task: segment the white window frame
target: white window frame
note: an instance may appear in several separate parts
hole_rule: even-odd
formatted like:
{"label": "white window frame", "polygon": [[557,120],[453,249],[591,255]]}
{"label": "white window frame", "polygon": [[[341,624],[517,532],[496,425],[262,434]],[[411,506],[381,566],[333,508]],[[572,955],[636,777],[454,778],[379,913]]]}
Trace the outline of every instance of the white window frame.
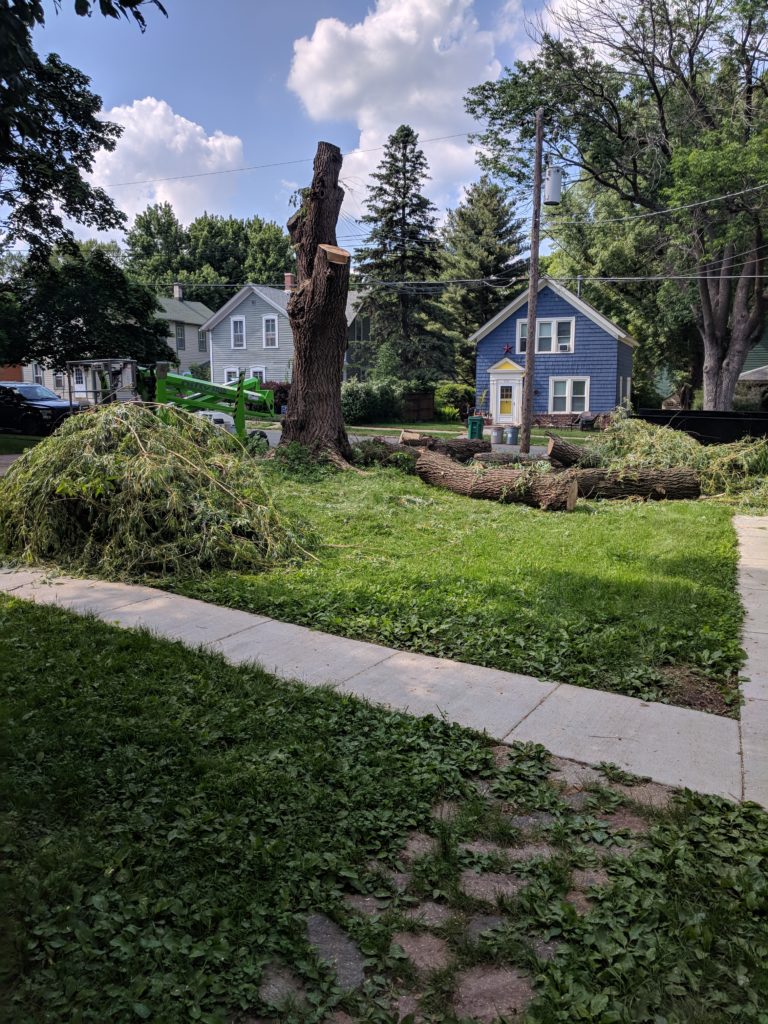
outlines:
{"label": "white window frame", "polygon": [[43,386],[44,382],[44,372],[43,367],[38,363],[36,362],[32,364],[32,373],[33,383],[39,386]]}
{"label": "white window frame", "polygon": [[198,354],[208,354],[208,335],[206,331],[198,330]]}
{"label": "white window frame", "polygon": [[[586,376],[576,376],[572,377],[558,376],[550,376],[549,383],[548,414],[557,415],[572,415],[573,382],[585,382],[585,408],[577,412],[590,412],[590,377]],[[567,386],[566,393],[566,410],[554,410],[554,386],[556,382],[566,382]]]}
{"label": "white window frame", "polygon": [[185,323],[176,321],[175,324],[175,328],[174,332],[175,342],[177,352],[186,351],[186,332]]}
{"label": "white window frame", "polygon": [[84,373],[83,368],[79,366],[75,366],[73,369],[73,377],[74,383],[76,387],[81,387],[85,385],[85,377]]}
{"label": "white window frame", "polygon": [[59,390],[63,390],[65,385],[64,382],[64,376],[63,372],[55,371],[53,377],[53,383],[54,389]]}
{"label": "white window frame", "polygon": [[[239,377],[240,370],[238,366],[225,366],[223,369],[223,375],[224,383],[227,384],[233,383],[237,381]],[[234,378],[229,378],[229,373],[234,373]]]}
{"label": "white window frame", "polygon": [[[246,318],[243,316],[234,316],[230,318],[231,349],[241,351],[247,349],[246,326]],[[242,324],[242,335],[243,345],[235,345],[235,329],[234,325],[237,322]]]}
{"label": "white window frame", "polygon": [[[536,354],[549,355],[560,355],[573,354],[575,347],[575,317],[536,317]],[[540,328],[543,323],[552,324],[552,342],[557,345],[557,324],[568,322],[570,326],[570,342],[568,350],[560,350],[556,348],[549,351],[543,351],[540,347]],[[527,318],[519,318],[516,322],[516,350],[518,354],[525,354],[527,347],[527,338],[526,342],[526,350],[521,347],[522,338],[521,333],[522,324],[527,326]]]}
{"label": "white window frame", "polygon": [[[277,314],[267,314],[262,317],[262,325],[263,329],[262,336],[264,349],[273,350],[279,348],[279,319]],[[267,345],[267,333],[266,324],[268,320],[273,320],[275,325],[274,335],[275,337],[275,345]]]}
{"label": "white window frame", "polygon": [[266,372],[267,374],[266,367],[262,365],[255,365],[249,367],[249,377],[253,378],[259,374],[261,374],[261,380],[262,384],[267,380]]}

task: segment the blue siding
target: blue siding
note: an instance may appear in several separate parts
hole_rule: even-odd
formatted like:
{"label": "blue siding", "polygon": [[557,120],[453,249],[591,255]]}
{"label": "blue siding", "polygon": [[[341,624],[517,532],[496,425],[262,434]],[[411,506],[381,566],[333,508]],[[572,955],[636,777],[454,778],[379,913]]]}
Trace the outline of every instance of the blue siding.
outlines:
{"label": "blue siding", "polygon": [[[622,397],[626,397],[626,378],[631,378],[632,374],[633,351],[630,346],[620,343],[618,347],[617,376],[617,385],[616,402],[618,405]],[[622,389],[619,378],[625,378],[625,382],[623,390]]]}
{"label": "blue siding", "polygon": [[[631,375],[632,349],[617,340],[555,293],[547,286],[538,293],[537,318],[560,317],[575,317],[574,349],[573,353],[551,354],[536,353],[534,399],[534,414],[547,414],[549,405],[549,377],[588,377],[590,381],[590,395],[589,406],[591,412],[605,412],[613,410],[617,405],[619,368],[621,364],[625,376]],[[489,391],[489,368],[505,357],[524,367],[526,356],[516,351],[517,320],[527,320],[527,302],[478,343],[476,380],[478,404],[488,411]],[[504,353],[504,345],[512,345],[511,352]]]}

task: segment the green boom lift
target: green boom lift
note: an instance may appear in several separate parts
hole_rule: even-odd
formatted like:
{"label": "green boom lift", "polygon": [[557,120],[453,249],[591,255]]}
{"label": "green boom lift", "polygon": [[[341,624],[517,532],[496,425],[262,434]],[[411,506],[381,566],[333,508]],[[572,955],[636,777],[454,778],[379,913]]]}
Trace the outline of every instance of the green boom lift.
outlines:
{"label": "green boom lift", "polygon": [[170,403],[193,412],[205,410],[222,412],[234,416],[235,433],[242,441],[246,435],[246,410],[255,417],[267,415],[274,419],[274,392],[263,388],[259,378],[245,379],[242,373],[235,385],[224,385],[170,372],[167,363],[157,363],[156,368],[155,400],[162,404]]}

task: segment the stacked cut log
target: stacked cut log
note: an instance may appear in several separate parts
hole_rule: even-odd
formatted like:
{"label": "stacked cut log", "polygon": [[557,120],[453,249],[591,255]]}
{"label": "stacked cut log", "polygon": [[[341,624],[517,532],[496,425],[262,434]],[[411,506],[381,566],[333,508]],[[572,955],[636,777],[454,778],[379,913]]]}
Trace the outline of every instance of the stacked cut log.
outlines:
{"label": "stacked cut log", "polygon": [[556,435],[550,434],[547,451],[547,455],[552,463],[562,467],[581,466],[599,466],[599,458],[595,449],[575,445]]}
{"label": "stacked cut log", "polygon": [[636,497],[648,500],[682,500],[699,498],[701,492],[699,476],[693,471],[682,467],[669,469],[640,468],[620,471],[596,468],[577,468],[567,470],[556,475],[567,475],[577,481],[579,497],[598,499],[620,499]]}
{"label": "stacked cut log", "polygon": [[499,452],[480,452],[474,456],[474,461],[482,465],[530,465],[536,463],[542,463],[549,464],[549,460],[543,457],[527,454]]}
{"label": "stacked cut log", "polygon": [[459,462],[469,462],[479,453],[490,453],[492,448],[489,440],[472,440],[465,438],[460,438],[444,440],[412,431],[402,431],[399,440],[401,445],[432,451],[450,458]]}
{"label": "stacked cut log", "polygon": [[506,503],[519,503],[551,511],[573,511],[578,495],[578,483],[568,474],[536,473],[529,470],[487,469],[462,466],[450,458],[433,451],[423,449],[416,464],[416,473],[424,482],[466,496]]}
{"label": "stacked cut log", "polygon": [[554,465],[568,468],[569,473],[577,479],[579,497],[587,498],[618,499],[637,497],[649,500],[682,500],[699,498],[701,491],[699,477],[694,471],[683,467],[664,469],[641,467],[619,471],[600,468],[598,454],[595,448],[575,445],[555,435],[549,435],[548,456]]}

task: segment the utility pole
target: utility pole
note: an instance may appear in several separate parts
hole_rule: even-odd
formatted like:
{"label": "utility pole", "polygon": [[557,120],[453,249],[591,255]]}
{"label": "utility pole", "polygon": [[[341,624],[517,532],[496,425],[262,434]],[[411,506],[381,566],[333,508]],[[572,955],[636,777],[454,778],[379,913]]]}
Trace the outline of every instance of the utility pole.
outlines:
{"label": "utility pole", "polygon": [[543,107],[538,107],[536,114],[532,223],[531,228],[527,334],[525,356],[520,441],[520,453],[527,454],[530,450],[530,439],[533,414],[535,353],[536,343],[536,312],[539,277],[539,257],[542,181],[543,122],[544,112]]}

